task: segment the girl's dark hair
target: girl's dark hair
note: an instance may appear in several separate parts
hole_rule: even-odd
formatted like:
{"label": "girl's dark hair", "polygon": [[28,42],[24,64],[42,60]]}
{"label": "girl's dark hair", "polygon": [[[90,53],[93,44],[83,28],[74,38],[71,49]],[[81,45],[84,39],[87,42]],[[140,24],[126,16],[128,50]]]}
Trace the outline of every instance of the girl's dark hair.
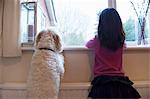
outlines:
{"label": "girl's dark hair", "polygon": [[119,48],[123,47],[125,38],[125,34],[123,28],[121,19],[117,11],[113,8],[106,8],[108,9],[104,9],[101,13],[99,17],[98,32],[98,36],[100,43],[101,46],[109,49],[113,51],[115,51]]}

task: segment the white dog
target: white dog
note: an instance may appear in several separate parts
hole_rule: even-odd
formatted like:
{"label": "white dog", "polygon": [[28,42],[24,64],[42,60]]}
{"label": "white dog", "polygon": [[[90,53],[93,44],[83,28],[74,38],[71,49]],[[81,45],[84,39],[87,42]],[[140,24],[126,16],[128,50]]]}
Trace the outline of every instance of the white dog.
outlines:
{"label": "white dog", "polygon": [[29,76],[27,84],[27,91],[28,99],[58,99],[59,90],[60,86],[61,78],[63,77],[64,71],[64,59],[62,55],[60,54],[61,50],[61,44],[59,36],[55,33],[57,32],[49,28],[49,30],[41,31],[37,36],[35,46],[35,51],[32,58],[31,67],[30,69]]}

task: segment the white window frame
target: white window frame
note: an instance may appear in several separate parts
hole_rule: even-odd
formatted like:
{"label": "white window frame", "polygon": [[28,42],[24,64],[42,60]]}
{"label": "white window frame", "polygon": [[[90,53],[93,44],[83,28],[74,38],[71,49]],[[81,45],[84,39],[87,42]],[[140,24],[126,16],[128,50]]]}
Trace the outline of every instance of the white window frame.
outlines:
{"label": "white window frame", "polygon": [[[46,5],[49,6],[50,6],[48,10],[48,12],[50,16],[49,17],[51,18],[51,22],[50,22],[52,26],[55,26],[56,21],[57,21],[55,16],[55,12],[52,6],[52,4],[53,0],[46,0]],[[84,45],[82,46],[75,46],[71,47],[73,46],[68,46],[65,48],[63,49],[70,50],[78,50],[82,49],[80,50],[85,49]],[[108,7],[117,9],[117,5],[116,7],[117,3],[116,5],[116,0],[108,0]],[[147,48],[150,46],[135,46],[137,45],[130,47],[127,46],[127,48],[134,48],[134,49],[138,48],[142,49],[140,48]],[[31,46],[23,47],[23,49],[27,49],[31,47],[32,49],[33,46],[34,45]],[[150,26],[149,27],[150,29]]]}
{"label": "white window frame", "polygon": [[108,7],[111,7],[116,9],[116,0],[108,0]]}

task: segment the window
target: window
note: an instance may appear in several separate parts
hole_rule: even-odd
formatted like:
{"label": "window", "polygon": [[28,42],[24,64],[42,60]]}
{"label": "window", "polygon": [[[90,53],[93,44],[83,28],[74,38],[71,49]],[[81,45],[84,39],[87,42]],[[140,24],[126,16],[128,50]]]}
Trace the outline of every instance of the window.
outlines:
{"label": "window", "polygon": [[48,12],[46,8],[46,5],[44,0],[38,0],[38,3],[37,0],[22,0],[20,6],[21,4],[21,30],[20,28],[21,32],[21,41],[23,46],[32,46],[34,42],[35,38],[35,37],[37,34],[38,33],[45,28],[50,26],[50,20],[49,22]]}
{"label": "window", "polygon": [[[32,43],[33,45],[34,38],[36,34],[37,33],[43,29],[50,26],[50,22],[55,23],[56,27],[60,32],[61,39],[62,37],[63,46],[76,46],[74,47],[80,46],[84,46],[86,42],[90,39],[95,35],[97,31],[98,19],[98,13],[99,13],[104,9],[109,7],[113,7],[116,8],[120,15],[123,23],[123,27],[125,31],[126,35],[126,42],[127,46],[136,46],[138,45],[139,33],[138,35],[139,31],[140,28],[138,23],[138,19],[132,5],[130,1],[134,1],[136,3],[142,4],[142,2],[147,0],[38,0],[36,8],[33,10],[34,6],[32,4],[28,5],[21,5],[21,29],[22,37],[21,39],[23,43]],[[145,35],[146,45],[150,44],[150,9],[149,11],[146,20],[145,33],[144,37]],[[44,9],[48,9],[47,11],[43,11],[42,5],[41,7],[41,2],[45,2]],[[51,16],[53,16],[54,20],[51,20]],[[28,8],[30,7],[30,11],[26,6],[30,6]],[[51,22],[53,21],[57,21],[55,22]],[[23,0],[26,1],[28,0]]]}
{"label": "window", "polygon": [[37,33],[38,33],[46,27],[46,16],[43,12],[41,8],[42,7],[37,7]]}
{"label": "window", "polygon": [[21,34],[22,32],[21,38],[21,42],[33,42],[34,40],[35,26],[35,15],[36,3],[34,2],[22,2],[21,5]]}
{"label": "window", "polygon": [[[123,24],[124,29],[126,34],[126,42],[128,46],[137,46],[139,37],[140,27],[141,29],[140,25],[139,27],[138,18],[133,7],[133,6],[130,1],[132,1],[133,2],[135,7],[138,11],[138,15],[139,13],[140,9],[142,14],[142,10],[141,10],[142,8],[146,11],[147,2],[146,4],[145,2],[146,6],[145,4],[143,8],[142,6],[143,0],[120,0],[116,0],[117,4],[117,9],[121,17]],[[150,13],[148,13],[146,20],[145,33],[146,47],[149,43],[150,45],[150,23],[149,25],[150,21]],[[147,0],[144,0],[145,1]]]}
{"label": "window", "polygon": [[54,4],[57,21],[57,27],[60,32],[62,39],[64,47],[65,46],[84,46],[85,42],[91,38],[94,37],[97,27],[97,22],[98,16],[97,14],[102,10],[108,7],[108,1],[106,0],[60,0],[54,0]]}

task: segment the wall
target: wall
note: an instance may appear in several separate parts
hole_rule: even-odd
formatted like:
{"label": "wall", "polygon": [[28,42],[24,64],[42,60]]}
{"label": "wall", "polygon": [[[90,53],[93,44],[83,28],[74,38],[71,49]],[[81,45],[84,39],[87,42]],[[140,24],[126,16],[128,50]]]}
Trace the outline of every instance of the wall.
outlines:
{"label": "wall", "polygon": [[[69,83],[72,82],[76,83],[77,82],[86,82],[90,81],[91,77],[91,66],[93,62],[93,56],[92,52],[88,50],[85,48],[81,48],[77,49],[65,49],[63,53],[65,58],[65,68],[66,70],[63,82]],[[128,75],[131,80],[136,81],[146,81],[150,80],[150,73],[149,75],[150,69],[149,70],[150,65],[150,61],[149,63],[150,57],[150,49],[148,48],[131,48],[125,50],[123,58],[124,58],[123,62],[126,75]],[[7,82],[14,83],[25,83],[27,78],[28,73],[33,52],[32,50],[24,50],[22,56],[17,58],[1,58],[0,61],[0,82],[3,83],[9,83]]]}
{"label": "wall", "polygon": [[139,50],[135,49],[131,49],[133,50],[129,50],[125,51],[124,57],[124,61],[125,71],[128,76],[129,74],[129,77],[133,80],[143,80],[141,81],[146,80],[150,80],[150,77],[149,75],[150,69],[149,70],[150,66],[149,62],[150,60],[149,51],[150,53],[149,49],[137,49]]}
{"label": "wall", "polygon": [[[60,88],[59,98],[57,99],[87,99],[88,93],[89,93],[90,83],[63,83]],[[7,84],[1,84],[0,95],[0,99],[29,99],[27,98],[27,94],[26,85],[24,84],[14,84],[11,83]],[[139,99],[150,99],[150,95],[148,90],[150,89],[150,84],[145,82],[135,82],[134,86],[138,91],[140,94],[142,98]]]}

